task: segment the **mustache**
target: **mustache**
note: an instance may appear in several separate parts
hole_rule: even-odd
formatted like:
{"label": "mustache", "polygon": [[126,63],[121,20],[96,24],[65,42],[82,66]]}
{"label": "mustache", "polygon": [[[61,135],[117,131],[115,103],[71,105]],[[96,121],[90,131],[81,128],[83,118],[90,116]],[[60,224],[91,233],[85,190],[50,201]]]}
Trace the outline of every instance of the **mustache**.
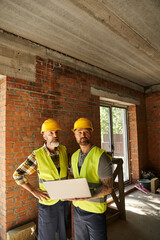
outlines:
{"label": "mustache", "polygon": [[79,140],[84,140],[82,139],[89,140],[87,139],[89,138],[83,137]]}
{"label": "mustache", "polygon": [[79,143],[89,143],[89,139],[85,137],[82,137],[79,141]]}
{"label": "mustache", "polygon": [[60,140],[56,137],[54,138],[52,139],[58,141]]}

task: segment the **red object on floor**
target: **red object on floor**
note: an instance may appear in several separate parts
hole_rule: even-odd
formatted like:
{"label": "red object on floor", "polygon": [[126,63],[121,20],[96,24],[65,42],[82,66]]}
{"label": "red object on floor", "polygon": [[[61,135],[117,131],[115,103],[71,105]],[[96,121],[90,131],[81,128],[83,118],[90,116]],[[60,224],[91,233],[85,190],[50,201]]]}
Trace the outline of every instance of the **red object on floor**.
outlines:
{"label": "red object on floor", "polygon": [[146,194],[149,194],[151,192],[149,190],[141,186],[137,183],[135,185],[136,188]]}

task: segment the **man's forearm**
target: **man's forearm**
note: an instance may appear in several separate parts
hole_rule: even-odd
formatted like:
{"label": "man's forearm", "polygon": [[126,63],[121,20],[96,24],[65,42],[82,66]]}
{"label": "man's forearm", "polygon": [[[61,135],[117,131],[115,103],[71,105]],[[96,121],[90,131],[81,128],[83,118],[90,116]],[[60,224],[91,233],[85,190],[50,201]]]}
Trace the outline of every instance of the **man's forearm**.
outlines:
{"label": "man's forearm", "polygon": [[35,189],[30,183],[24,183],[26,184],[22,184],[21,186],[32,194],[34,194],[32,193],[36,190]]}
{"label": "man's forearm", "polygon": [[109,179],[101,179],[102,185],[97,188],[92,194],[92,197],[90,199],[98,198],[104,196],[105,196],[111,193],[112,191],[112,184],[113,186],[112,182],[112,178],[107,178]]}

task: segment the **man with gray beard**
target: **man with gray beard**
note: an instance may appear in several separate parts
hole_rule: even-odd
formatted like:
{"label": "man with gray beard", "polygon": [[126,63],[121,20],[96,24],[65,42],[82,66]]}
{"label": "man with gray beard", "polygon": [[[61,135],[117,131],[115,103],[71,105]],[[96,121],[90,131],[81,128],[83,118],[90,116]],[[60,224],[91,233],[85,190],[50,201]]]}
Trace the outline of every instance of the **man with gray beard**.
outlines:
{"label": "man with gray beard", "polygon": [[[38,240],[55,240],[55,234],[57,231],[57,240],[66,240],[66,226],[65,222],[66,218],[65,213],[65,202],[58,200],[51,200],[49,197],[43,184],[44,181],[61,180],[66,179],[67,177],[68,159],[67,154],[66,147],[62,145],[59,145],[59,141],[58,132],[61,129],[58,123],[53,119],[48,119],[42,124],[41,129],[41,133],[45,141],[44,145],[38,149],[33,151],[28,157],[16,170],[13,175],[13,177],[17,184],[21,186],[28,191],[35,197],[39,200],[38,228]],[[27,177],[35,172],[36,170],[38,175],[39,181],[39,189],[36,188],[28,182]]]}

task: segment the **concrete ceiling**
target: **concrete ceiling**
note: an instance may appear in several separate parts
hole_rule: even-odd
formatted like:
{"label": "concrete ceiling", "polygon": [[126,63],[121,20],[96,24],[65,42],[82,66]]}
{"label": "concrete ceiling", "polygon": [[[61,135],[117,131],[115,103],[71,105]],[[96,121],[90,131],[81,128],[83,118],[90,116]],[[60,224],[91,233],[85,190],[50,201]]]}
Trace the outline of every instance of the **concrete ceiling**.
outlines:
{"label": "concrete ceiling", "polygon": [[67,55],[104,70],[122,78],[131,83],[134,83],[145,88],[160,84],[160,0],[134,0],[130,1],[126,0],[45,0],[0,0],[0,28],[6,31],[30,40],[39,44],[55,50]]}

